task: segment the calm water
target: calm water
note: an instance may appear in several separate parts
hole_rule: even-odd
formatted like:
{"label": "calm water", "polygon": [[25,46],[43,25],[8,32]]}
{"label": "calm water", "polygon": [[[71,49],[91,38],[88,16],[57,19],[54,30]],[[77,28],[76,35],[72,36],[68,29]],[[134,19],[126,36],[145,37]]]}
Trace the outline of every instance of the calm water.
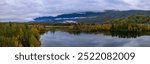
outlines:
{"label": "calm water", "polygon": [[49,32],[42,34],[40,39],[41,43],[41,47],[149,47],[150,45],[150,36],[139,36],[135,38],[126,38],[112,37],[111,35],[97,34],[93,34],[81,33],[77,35],[68,33],[69,32],[64,32],[58,31],[56,32]]}

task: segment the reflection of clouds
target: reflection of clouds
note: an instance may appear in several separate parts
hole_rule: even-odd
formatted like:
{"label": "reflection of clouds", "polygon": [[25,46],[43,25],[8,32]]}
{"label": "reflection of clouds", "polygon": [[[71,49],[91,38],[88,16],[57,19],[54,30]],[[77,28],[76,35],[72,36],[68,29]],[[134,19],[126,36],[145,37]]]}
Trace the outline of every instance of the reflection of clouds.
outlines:
{"label": "reflection of clouds", "polygon": [[116,47],[120,46],[119,47],[123,46],[127,47],[128,46],[150,46],[149,42],[150,42],[149,38],[150,38],[149,36],[143,36],[138,38],[132,39],[134,38],[120,38],[108,36],[105,36],[101,34],[86,34],[82,33],[79,35],[73,35],[66,32],[55,32],[54,34],[50,32],[48,32],[41,36],[41,39],[40,39],[42,43],[42,46],[55,47],[75,47],[73,46],[78,47]]}
{"label": "reflection of clouds", "polygon": [[140,37],[139,37],[135,39],[132,40],[124,45],[125,47],[127,46],[131,47],[130,46],[140,47],[139,46],[143,47],[147,47],[150,46],[150,36],[142,36]]}

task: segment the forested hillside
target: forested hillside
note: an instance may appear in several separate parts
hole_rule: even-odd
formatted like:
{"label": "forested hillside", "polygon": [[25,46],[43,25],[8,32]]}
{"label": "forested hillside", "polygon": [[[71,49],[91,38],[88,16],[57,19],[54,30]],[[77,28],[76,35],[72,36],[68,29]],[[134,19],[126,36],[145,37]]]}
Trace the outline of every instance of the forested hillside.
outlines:
{"label": "forested hillside", "polygon": [[150,22],[150,17],[148,16],[128,16],[130,17],[121,18],[113,19],[106,22],[105,23],[119,24],[127,24],[131,23],[142,24],[149,24]]}
{"label": "forested hillside", "polygon": [[123,18],[131,16],[150,16],[150,11],[134,10],[124,11],[119,11],[109,10],[104,11],[106,12],[101,12],[101,14],[97,16],[86,18],[77,20],[80,22],[84,22],[95,23],[105,23],[105,21],[109,21],[110,20],[119,18]]}

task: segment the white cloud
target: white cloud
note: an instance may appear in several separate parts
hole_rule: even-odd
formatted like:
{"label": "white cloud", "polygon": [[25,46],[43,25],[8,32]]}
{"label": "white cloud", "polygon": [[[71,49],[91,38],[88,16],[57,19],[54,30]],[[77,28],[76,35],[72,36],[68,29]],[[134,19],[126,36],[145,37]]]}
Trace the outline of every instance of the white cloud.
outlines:
{"label": "white cloud", "polygon": [[111,9],[124,10],[135,9],[148,10],[150,9],[149,4],[150,6],[150,1],[148,0],[1,0],[0,5],[0,21],[18,21],[27,21],[31,20],[36,17],[43,16],[55,15],[65,13],[79,12],[90,11],[102,11],[106,9]]}

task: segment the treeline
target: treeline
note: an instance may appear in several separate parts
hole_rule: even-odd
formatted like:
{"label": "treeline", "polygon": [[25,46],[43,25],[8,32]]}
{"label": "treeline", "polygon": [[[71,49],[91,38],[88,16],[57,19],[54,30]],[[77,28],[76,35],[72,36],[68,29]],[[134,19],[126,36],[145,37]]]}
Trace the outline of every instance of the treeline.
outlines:
{"label": "treeline", "polygon": [[80,25],[82,24],[75,24],[77,25],[72,25],[68,27],[69,30],[76,31],[87,32],[91,32],[106,31],[123,31],[134,32],[149,31],[150,31],[150,26],[149,25],[141,24],[97,24],[93,25],[95,24],[90,25],[84,24]]}
{"label": "treeline", "polygon": [[150,31],[150,26],[149,25],[141,24],[112,24],[111,31],[123,31],[136,32],[149,31]]}
{"label": "treeline", "polygon": [[131,23],[134,24],[132,23],[137,24],[149,24],[150,22],[150,17],[148,16],[128,16],[130,17],[121,18],[113,19],[106,22],[104,23],[113,24],[127,24]]}
{"label": "treeline", "polygon": [[88,32],[103,31],[106,31],[111,30],[112,25],[110,24],[75,24],[77,25],[72,25],[68,27],[69,30],[78,31],[82,31],[85,32],[83,31]]}
{"label": "treeline", "polygon": [[0,26],[0,46],[3,47],[37,47],[41,45],[39,44],[41,44],[39,40],[40,36],[39,31],[37,27],[30,26],[26,24],[22,24],[10,23],[1,23]]}

